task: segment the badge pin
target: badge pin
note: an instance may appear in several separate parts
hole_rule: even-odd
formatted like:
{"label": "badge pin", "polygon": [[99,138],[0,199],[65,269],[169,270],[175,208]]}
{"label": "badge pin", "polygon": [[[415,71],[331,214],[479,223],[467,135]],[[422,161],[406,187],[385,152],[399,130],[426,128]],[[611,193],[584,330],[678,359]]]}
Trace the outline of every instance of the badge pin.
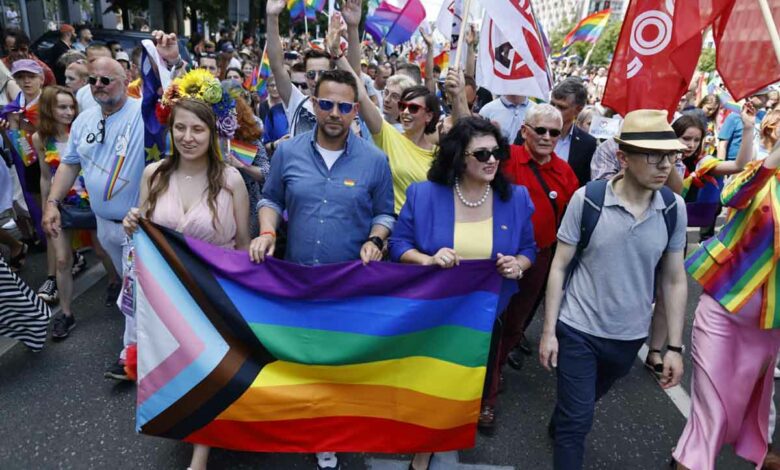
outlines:
{"label": "badge pin", "polygon": [[550,199],[557,199],[558,195],[559,194],[555,191],[550,191],[549,196]]}
{"label": "badge pin", "polygon": [[499,227],[503,230],[508,230],[508,227],[506,225],[502,225]]}

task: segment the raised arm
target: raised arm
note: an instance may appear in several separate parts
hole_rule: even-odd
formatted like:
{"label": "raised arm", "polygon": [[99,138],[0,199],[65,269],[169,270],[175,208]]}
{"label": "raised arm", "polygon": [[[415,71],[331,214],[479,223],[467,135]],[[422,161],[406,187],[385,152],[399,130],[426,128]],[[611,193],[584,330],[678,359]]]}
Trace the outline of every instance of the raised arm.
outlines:
{"label": "raised arm", "polygon": [[452,118],[456,120],[463,117],[467,117],[471,115],[465,95],[465,81],[462,70],[451,68],[449,68],[445,84],[445,88],[451,104],[452,106]]}
{"label": "raised arm", "polygon": [[466,74],[472,77],[476,77],[476,55],[478,43],[478,36],[474,24],[470,24],[466,32],[465,43],[467,45],[466,66]]}
{"label": "raised arm", "polygon": [[349,46],[347,50],[348,61],[351,67],[356,71],[360,70],[361,53],[359,32],[358,28],[362,15],[362,6],[360,0],[345,0],[342,6],[342,15],[347,25],[347,38]]}
{"label": "raised arm", "polygon": [[752,104],[748,101],[744,106],[741,112],[741,116],[743,128],[742,133],[742,142],[737,156],[734,161],[724,161],[718,164],[710,173],[715,176],[729,175],[741,172],[749,162],[753,159],[755,151],[754,147],[754,136],[756,115],[756,111]]}
{"label": "raised arm", "polygon": [[378,134],[381,130],[383,122],[383,118],[379,110],[370,99],[363,81],[350,64],[346,57],[339,51],[340,39],[340,21],[337,14],[332,16],[325,42],[326,48],[332,57],[336,58],[335,65],[338,69],[351,72],[356,80],[358,89],[359,111],[369,130],[373,134]]}
{"label": "raised arm", "polygon": [[431,93],[436,94],[436,83],[433,78],[434,62],[434,54],[433,39],[431,34],[426,33],[425,29],[421,26],[419,29],[421,35],[425,43],[426,47],[425,77],[425,84]]}
{"label": "raised arm", "polygon": [[266,46],[271,69],[275,79],[278,92],[285,106],[288,105],[292,91],[292,83],[284,67],[284,63],[283,48],[279,32],[279,15],[286,7],[286,0],[267,0],[266,13],[267,39]]}

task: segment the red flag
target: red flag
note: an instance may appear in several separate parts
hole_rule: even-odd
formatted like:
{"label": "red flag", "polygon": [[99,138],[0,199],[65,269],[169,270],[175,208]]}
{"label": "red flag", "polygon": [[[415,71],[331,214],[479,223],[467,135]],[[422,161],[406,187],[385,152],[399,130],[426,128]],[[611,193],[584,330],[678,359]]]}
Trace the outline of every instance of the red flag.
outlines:
{"label": "red flag", "polygon": [[[767,28],[757,0],[687,0],[683,2],[677,2],[678,14],[675,18],[675,28],[680,31],[678,38],[682,40],[699,35],[707,27],[712,26],[716,47],[718,71],[732,96],[737,100],[750,96],[754,92],[780,79],[780,64],[776,58]],[[768,0],[770,8],[773,12],[775,29],[780,22],[780,0]]]}
{"label": "red flag", "polygon": [[687,90],[696,67],[701,50],[702,37],[700,33],[683,40],[679,40],[679,31],[673,27],[675,16],[681,13],[675,11],[675,4],[686,3],[669,0],[633,0],[628,7],[610,70],[602,102],[622,115],[637,109],[667,109],[671,121],[680,98]]}

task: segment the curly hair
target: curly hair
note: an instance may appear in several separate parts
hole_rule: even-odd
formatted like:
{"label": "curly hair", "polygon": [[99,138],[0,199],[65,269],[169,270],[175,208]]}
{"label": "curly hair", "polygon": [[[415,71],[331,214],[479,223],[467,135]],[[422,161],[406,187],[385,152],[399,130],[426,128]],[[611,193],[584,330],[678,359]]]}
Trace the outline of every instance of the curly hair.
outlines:
{"label": "curly hair", "polygon": [[[484,136],[493,136],[498,144],[503,155],[508,155],[509,148],[506,140],[502,135],[498,128],[489,121],[481,118],[471,117],[463,117],[457,121],[451,129],[442,137],[433,162],[427,176],[429,181],[452,187],[455,183],[456,178],[461,177],[466,167],[466,150],[469,144],[475,137]],[[511,198],[512,192],[510,184],[501,171],[497,171],[494,178],[490,184],[492,188],[499,196],[501,200],[506,201]]]}
{"label": "curly hair", "polygon": [[209,145],[206,153],[208,161],[207,174],[208,185],[207,190],[207,202],[212,218],[212,226],[216,229],[219,219],[216,207],[217,197],[222,189],[226,189],[224,174],[226,165],[222,158],[219,148],[216,125],[216,118],[211,106],[200,100],[185,98],[177,102],[173,107],[170,118],[171,139],[174,143],[172,155],[162,161],[152,174],[149,183],[149,195],[146,204],[147,216],[151,218],[160,196],[167,192],[173,172],[178,168],[181,157],[173,137],[173,128],[176,122],[176,116],[180,110],[186,110],[194,114],[199,119],[205,123],[210,132]]}
{"label": "curly hair", "polygon": [[250,143],[259,139],[262,135],[262,131],[256,120],[251,108],[242,98],[235,99],[235,106],[237,114],[238,128],[235,134],[235,138],[242,141]]}

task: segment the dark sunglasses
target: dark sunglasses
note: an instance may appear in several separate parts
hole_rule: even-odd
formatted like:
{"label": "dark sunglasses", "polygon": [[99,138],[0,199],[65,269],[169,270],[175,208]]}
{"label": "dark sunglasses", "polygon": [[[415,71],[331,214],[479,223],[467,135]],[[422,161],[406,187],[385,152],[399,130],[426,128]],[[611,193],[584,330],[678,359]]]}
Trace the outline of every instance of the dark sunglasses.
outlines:
{"label": "dark sunglasses", "polygon": [[294,82],[293,80],[292,84],[299,88],[301,90],[307,90],[308,88],[308,84],[305,82]]}
{"label": "dark sunglasses", "polygon": [[335,102],[331,100],[325,99],[318,99],[317,102],[319,107],[322,111],[329,112],[333,109],[336,104],[338,107],[339,113],[344,114],[348,114],[352,112],[356,103],[348,102]]}
{"label": "dark sunglasses", "polygon": [[90,144],[95,143],[102,144],[104,140],[105,136],[105,119],[101,119],[98,123],[97,129],[97,133],[91,133],[87,134],[86,138],[86,142]]}
{"label": "dark sunglasses", "polygon": [[102,85],[107,86],[111,84],[112,82],[116,80],[116,78],[105,76],[89,76],[88,79],[88,83],[93,86],[97,84],[98,80]]}
{"label": "dark sunglasses", "polygon": [[399,101],[398,105],[400,113],[408,109],[409,113],[413,114],[417,114],[421,110],[427,111],[427,108],[425,106],[413,103],[403,101]]}
{"label": "dark sunglasses", "polygon": [[505,149],[501,147],[496,147],[492,149],[481,149],[469,152],[467,150],[466,155],[472,156],[479,162],[484,163],[488,161],[492,155],[497,160],[505,160],[507,156]]}
{"label": "dark sunglasses", "polygon": [[319,78],[325,71],[326,70],[320,70],[314,71],[316,70],[311,70],[306,72],[306,77],[311,80],[315,80]]}
{"label": "dark sunglasses", "polygon": [[561,136],[561,129],[555,129],[549,128],[538,126],[540,127],[532,127],[528,125],[524,125],[534,131],[537,135],[542,136],[549,134],[553,138]]}

